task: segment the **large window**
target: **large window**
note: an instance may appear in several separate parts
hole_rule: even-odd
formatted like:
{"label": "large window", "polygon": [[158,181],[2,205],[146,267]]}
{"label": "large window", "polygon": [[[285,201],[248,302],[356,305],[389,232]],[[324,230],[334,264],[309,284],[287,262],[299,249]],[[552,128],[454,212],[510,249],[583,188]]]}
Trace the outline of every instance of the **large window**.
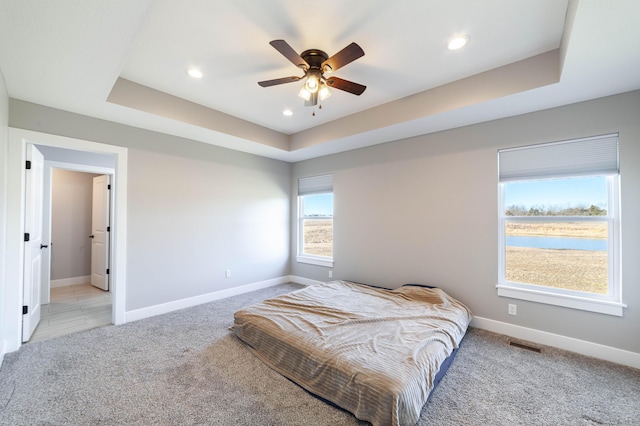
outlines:
{"label": "large window", "polygon": [[316,265],[332,267],[333,263],[333,175],[328,175],[319,176],[299,179],[298,184],[298,250],[297,261]]}
{"label": "large window", "polygon": [[500,269],[498,295],[615,315],[622,315],[619,244],[620,227],[619,210],[618,139],[617,134],[599,137],[509,149],[499,151],[499,191]]}

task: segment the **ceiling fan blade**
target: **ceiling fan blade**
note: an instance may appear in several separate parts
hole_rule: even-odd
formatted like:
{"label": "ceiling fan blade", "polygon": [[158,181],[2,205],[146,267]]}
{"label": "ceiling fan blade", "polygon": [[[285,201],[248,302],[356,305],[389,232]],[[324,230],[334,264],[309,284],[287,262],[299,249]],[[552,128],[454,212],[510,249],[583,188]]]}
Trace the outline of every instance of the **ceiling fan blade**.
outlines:
{"label": "ceiling fan blade", "polygon": [[298,67],[305,69],[305,70],[309,68],[309,64],[284,40],[280,39],[271,41],[270,44],[291,62]]}
{"label": "ceiling fan blade", "polygon": [[270,80],[257,82],[259,85],[263,87],[268,87],[276,85],[288,83],[295,82],[301,79],[301,77],[293,76],[289,77],[287,77]]}
{"label": "ceiling fan blade", "polygon": [[346,80],[335,77],[331,77],[327,79],[326,83],[329,87],[341,90],[357,95],[361,95],[365,90],[366,86]]}
{"label": "ceiling fan blade", "polygon": [[321,64],[323,68],[326,64],[334,71],[346,65],[363,56],[364,56],[364,52],[360,46],[354,42],[353,42]]}

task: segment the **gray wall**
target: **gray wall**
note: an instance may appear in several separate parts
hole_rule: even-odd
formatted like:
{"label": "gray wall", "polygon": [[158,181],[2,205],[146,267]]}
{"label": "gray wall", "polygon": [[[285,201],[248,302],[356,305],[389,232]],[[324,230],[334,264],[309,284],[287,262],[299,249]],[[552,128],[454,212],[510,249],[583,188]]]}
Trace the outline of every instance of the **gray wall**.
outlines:
{"label": "gray wall", "polygon": [[91,235],[93,180],[96,174],[77,172],[58,169],[52,169],[51,223],[51,240],[53,244],[50,249],[51,255],[51,279],[55,280],[87,276],[91,275],[91,239],[87,236]]}
{"label": "gray wall", "polygon": [[[135,253],[128,258],[128,308],[147,306],[235,286],[289,275],[289,216],[290,168],[289,164],[238,153],[212,149],[212,155],[195,158],[187,158],[134,149],[129,150],[128,251]],[[231,269],[232,277],[225,278],[225,269]],[[162,292],[158,291],[158,284],[163,284]]]}
{"label": "gray wall", "polygon": [[[334,277],[388,287],[396,287],[409,282],[426,283],[440,286],[467,304],[477,316],[597,343],[638,353],[640,349],[640,224],[640,90],[620,95],[380,145],[293,164],[292,183],[301,177],[333,172],[334,176]],[[498,277],[497,154],[499,148],[604,134],[620,132],[622,228],[622,269],[623,301],[628,305],[623,318],[499,297],[495,288]],[[292,258],[292,274],[324,281],[328,280],[328,268],[298,263]],[[507,303],[518,303],[518,317],[507,316]],[[292,236],[291,244],[295,251],[295,242]],[[295,220],[291,227],[294,237]],[[295,197],[295,184],[291,194]]]}
{"label": "gray wall", "polygon": [[[9,126],[25,129],[115,145],[128,147],[127,278],[126,310],[130,311],[238,286],[289,275],[290,173],[291,166],[287,163],[180,138],[105,121],[10,99]],[[232,277],[225,278],[224,269],[232,269]]]}

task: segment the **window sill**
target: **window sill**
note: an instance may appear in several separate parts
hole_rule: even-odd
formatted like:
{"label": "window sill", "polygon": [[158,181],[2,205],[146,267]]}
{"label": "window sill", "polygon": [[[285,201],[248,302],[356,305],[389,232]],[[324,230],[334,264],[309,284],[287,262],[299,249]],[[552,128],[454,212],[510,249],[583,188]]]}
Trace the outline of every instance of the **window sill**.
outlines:
{"label": "window sill", "polygon": [[313,257],[305,256],[297,256],[296,259],[297,262],[302,263],[310,264],[320,266],[329,267],[333,267],[333,259],[325,259]]}
{"label": "window sill", "polygon": [[627,307],[624,303],[610,301],[593,299],[582,297],[552,293],[538,290],[517,287],[505,284],[500,284],[496,286],[499,296],[565,307],[621,317],[623,316],[623,308]]}

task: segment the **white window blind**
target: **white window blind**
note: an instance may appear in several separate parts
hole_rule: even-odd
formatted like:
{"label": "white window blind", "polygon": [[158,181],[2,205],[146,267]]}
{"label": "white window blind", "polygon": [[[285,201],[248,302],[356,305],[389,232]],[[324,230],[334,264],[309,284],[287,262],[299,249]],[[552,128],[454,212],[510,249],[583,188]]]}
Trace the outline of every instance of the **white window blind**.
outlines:
{"label": "white window blind", "polygon": [[329,193],[333,192],[333,175],[321,175],[323,176],[318,176],[302,178],[298,179],[298,196],[325,193]]}
{"label": "white window blind", "polygon": [[516,148],[498,150],[499,172],[499,181],[502,182],[529,179],[608,175],[617,174],[619,170],[618,139],[618,134],[611,134],[602,136]]}

